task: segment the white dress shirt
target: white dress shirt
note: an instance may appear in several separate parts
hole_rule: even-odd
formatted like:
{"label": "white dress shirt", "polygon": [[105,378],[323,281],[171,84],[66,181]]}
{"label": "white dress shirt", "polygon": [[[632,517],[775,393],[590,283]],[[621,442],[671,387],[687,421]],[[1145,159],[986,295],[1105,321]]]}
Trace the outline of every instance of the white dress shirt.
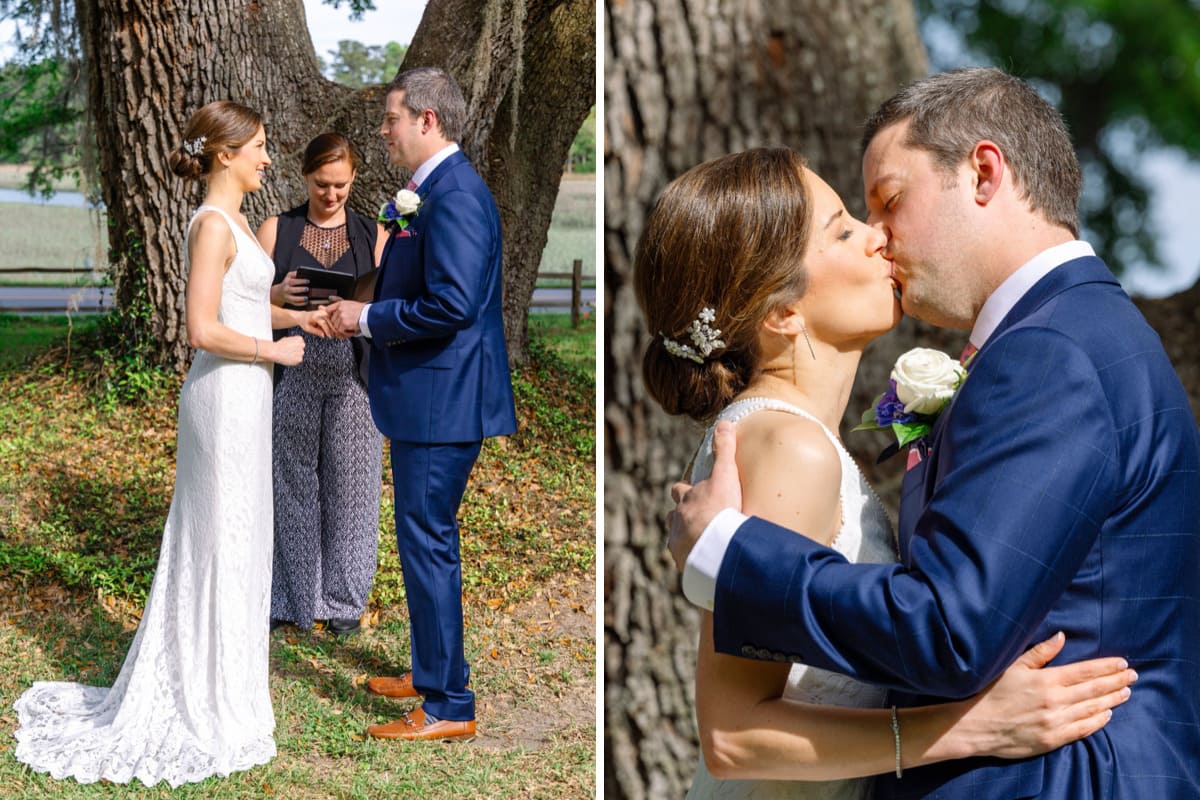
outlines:
{"label": "white dress shirt", "polygon": [[[1042,251],[1012,274],[990,295],[981,309],[969,338],[974,347],[981,349],[1003,319],[1029,290],[1048,273],[1062,264],[1078,258],[1095,255],[1093,248],[1086,241],[1074,240]],[[682,588],[686,598],[701,609],[713,610],[717,577],[726,551],[737,530],[750,517],[733,508],[725,508],[714,517],[701,535],[688,557],[682,577]]]}
{"label": "white dress shirt", "polygon": [[[455,143],[450,143],[421,164],[414,173],[411,180],[418,188],[424,181],[446,158],[459,151],[459,146]],[[362,337],[372,338],[367,323],[368,310],[371,304],[366,302],[360,313],[359,324]]]}

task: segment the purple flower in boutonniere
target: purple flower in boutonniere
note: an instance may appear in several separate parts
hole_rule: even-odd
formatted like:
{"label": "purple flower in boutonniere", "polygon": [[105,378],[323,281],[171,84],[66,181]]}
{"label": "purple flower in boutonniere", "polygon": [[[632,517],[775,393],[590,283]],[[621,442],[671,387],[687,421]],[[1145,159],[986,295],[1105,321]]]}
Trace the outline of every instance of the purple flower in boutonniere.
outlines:
{"label": "purple flower in boutonniere", "polygon": [[394,226],[401,231],[405,230],[410,222],[409,217],[414,216],[418,213],[422,203],[420,196],[414,191],[407,189],[401,189],[380,208],[377,220],[387,226]]}
{"label": "purple flower in boutonniere", "polygon": [[897,440],[896,446],[885,451],[885,457],[902,447],[928,434],[937,417],[945,408],[968,374],[960,363],[940,351],[924,348],[915,348],[899,357],[892,371],[889,387],[862,416],[862,422],[852,430],[878,430],[891,429]]}

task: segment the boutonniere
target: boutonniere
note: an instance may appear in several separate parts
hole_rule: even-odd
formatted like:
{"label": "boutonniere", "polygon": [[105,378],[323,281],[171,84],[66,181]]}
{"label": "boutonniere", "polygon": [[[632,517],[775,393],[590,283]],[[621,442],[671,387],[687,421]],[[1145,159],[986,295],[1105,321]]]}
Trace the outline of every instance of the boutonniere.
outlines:
{"label": "boutonniere", "polygon": [[862,416],[862,422],[852,430],[892,430],[897,440],[895,445],[884,450],[881,460],[893,454],[900,448],[915,441],[929,433],[937,417],[946,407],[967,376],[966,370],[959,362],[941,351],[925,348],[915,348],[898,357],[891,373],[889,387]]}
{"label": "boutonniere", "polygon": [[416,216],[422,204],[420,196],[414,191],[407,189],[401,189],[380,208],[377,220],[387,226],[394,226],[401,231],[405,230],[410,222],[409,217]]}

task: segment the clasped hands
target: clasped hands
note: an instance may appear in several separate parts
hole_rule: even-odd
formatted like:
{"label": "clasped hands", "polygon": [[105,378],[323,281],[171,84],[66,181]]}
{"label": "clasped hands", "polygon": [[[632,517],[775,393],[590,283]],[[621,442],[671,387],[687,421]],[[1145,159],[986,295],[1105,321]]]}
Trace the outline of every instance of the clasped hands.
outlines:
{"label": "clasped hands", "polygon": [[309,281],[299,277],[294,270],[286,274],[284,279],[272,289],[277,293],[272,300],[296,306],[316,306],[314,310],[305,312],[301,324],[302,329],[314,335],[344,339],[360,334],[359,319],[364,303],[346,300],[334,295],[325,300],[310,303],[309,292]]}
{"label": "clasped hands", "polygon": [[677,507],[668,514],[668,547],[678,570],[683,572],[688,557],[706,527],[719,512],[727,508],[740,509],[742,504],[741,486],[736,463],[736,439],[732,423],[721,421],[714,432],[714,465],[710,476],[694,485],[680,481],[671,486],[671,495]]}
{"label": "clasped hands", "polygon": [[333,299],[328,304],[317,307],[315,310],[303,312],[300,326],[304,331],[318,336],[345,339],[360,334],[358,322],[363,303],[338,299]]}

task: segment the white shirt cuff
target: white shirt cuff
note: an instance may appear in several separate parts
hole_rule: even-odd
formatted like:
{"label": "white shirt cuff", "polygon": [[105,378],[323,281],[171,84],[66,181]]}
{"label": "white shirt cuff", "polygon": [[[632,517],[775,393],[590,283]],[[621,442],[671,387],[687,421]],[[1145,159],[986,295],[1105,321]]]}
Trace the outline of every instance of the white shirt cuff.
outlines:
{"label": "white shirt cuff", "polygon": [[371,338],[371,334],[368,327],[367,322],[368,311],[371,305],[370,303],[366,303],[363,307],[360,313],[359,322],[360,332],[363,337]]}
{"label": "white shirt cuff", "polygon": [[732,508],[725,508],[712,519],[699,538],[688,557],[682,577],[682,589],[687,600],[700,608],[712,611],[714,606],[717,577],[725,554],[736,531],[749,517]]}

